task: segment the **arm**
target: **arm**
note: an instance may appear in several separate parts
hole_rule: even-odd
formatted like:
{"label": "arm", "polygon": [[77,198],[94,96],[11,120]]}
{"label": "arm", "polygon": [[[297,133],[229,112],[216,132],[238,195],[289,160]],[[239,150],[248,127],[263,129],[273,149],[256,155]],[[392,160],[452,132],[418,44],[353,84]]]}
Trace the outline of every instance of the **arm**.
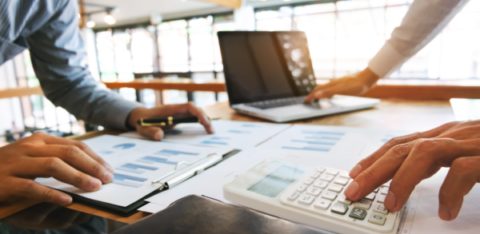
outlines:
{"label": "arm", "polygon": [[417,0],[412,3],[401,24],[393,32],[390,38],[371,60],[367,68],[356,74],[350,75],[333,80],[326,84],[317,86],[306,99],[306,102],[310,102],[316,99],[331,97],[335,94],[360,95],[365,93],[381,78],[386,76],[400,66],[407,60],[415,54],[433,39],[450,21],[454,16],[469,0]]}
{"label": "arm", "polygon": [[139,107],[139,104],[127,101],[116,94],[107,90],[99,85],[90,74],[86,60],[86,54],[83,41],[78,28],[76,5],[76,1],[67,1],[57,4],[55,12],[47,24],[27,38],[30,50],[33,67],[47,98],[51,100],[55,105],[62,106],[78,118],[83,119],[90,123],[99,124],[109,128],[121,129],[125,129],[128,115],[134,108]]}
{"label": "arm", "polygon": [[412,3],[400,26],[394,29],[391,37],[371,60],[368,67],[379,77],[384,77],[391,72],[403,64],[407,60],[419,51],[435,37],[451,20],[469,0],[417,0]]}

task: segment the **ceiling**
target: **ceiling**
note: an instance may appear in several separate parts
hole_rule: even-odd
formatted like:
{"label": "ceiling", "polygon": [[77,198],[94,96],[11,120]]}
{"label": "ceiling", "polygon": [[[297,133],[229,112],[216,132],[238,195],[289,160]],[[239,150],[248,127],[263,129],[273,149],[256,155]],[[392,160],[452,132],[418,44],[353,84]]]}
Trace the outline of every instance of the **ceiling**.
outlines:
{"label": "ceiling", "polygon": [[[85,11],[87,13],[103,9],[92,5],[96,4],[103,6],[115,7],[112,14],[116,19],[118,24],[125,24],[139,22],[143,22],[149,20],[152,15],[159,15],[165,18],[169,18],[182,17],[190,14],[202,14],[227,10],[227,9],[205,1],[195,0],[85,0],[86,6]],[[97,14],[93,14],[92,18],[97,24],[99,26],[106,25],[103,21],[104,13]]]}
{"label": "ceiling", "polygon": [[[207,0],[83,0],[87,5],[85,9],[87,13],[105,9],[94,5],[111,7],[115,8],[111,14],[117,19],[116,25],[128,24],[149,21],[152,16],[160,16],[164,19],[168,19],[219,12],[232,10],[209,2]],[[247,5],[258,7],[271,6],[281,4],[313,1],[315,0],[245,0]],[[97,27],[101,27],[106,26],[103,19],[106,13],[100,13],[98,14],[92,14],[91,18],[97,23]]]}

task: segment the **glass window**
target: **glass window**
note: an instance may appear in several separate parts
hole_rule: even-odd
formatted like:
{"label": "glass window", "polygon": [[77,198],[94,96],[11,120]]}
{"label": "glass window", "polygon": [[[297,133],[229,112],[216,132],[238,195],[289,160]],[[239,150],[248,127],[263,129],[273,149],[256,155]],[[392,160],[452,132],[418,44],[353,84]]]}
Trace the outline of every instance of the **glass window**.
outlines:
{"label": "glass window", "polygon": [[187,20],[177,20],[161,23],[158,27],[158,42],[160,58],[160,70],[166,72],[184,72],[189,70],[189,61]]}

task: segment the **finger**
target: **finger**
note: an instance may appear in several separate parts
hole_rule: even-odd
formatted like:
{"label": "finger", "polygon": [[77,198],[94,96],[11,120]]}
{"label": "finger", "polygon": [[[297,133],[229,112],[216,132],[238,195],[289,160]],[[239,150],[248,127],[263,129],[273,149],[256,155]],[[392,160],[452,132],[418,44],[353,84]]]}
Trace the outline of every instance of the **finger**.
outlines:
{"label": "finger", "polygon": [[210,119],[208,117],[201,109],[190,103],[186,105],[187,106],[189,113],[195,116],[199,119],[199,121],[204,127],[207,132],[207,133],[211,134],[214,132],[211,123]]}
{"label": "finger", "polygon": [[335,85],[337,83],[333,81],[335,80],[331,80],[331,81],[325,84],[318,85],[313,89],[315,90],[311,91],[309,95],[305,98],[305,102],[307,103],[311,103],[312,102],[316,99],[318,99],[317,97],[321,96],[320,92],[321,93],[324,90],[330,87]]}
{"label": "finger", "polygon": [[473,153],[480,154],[480,140],[472,141],[458,141],[448,138],[435,138],[433,139],[421,140],[417,142],[405,161],[398,170],[392,180],[390,185],[390,189],[385,200],[385,207],[391,211],[397,211],[401,209],[417,184],[431,174],[436,171],[443,165],[449,165],[457,158],[466,155],[470,155]]}
{"label": "finger", "polygon": [[141,127],[143,126],[138,126],[137,128],[137,132],[141,135],[150,139],[158,141],[162,140],[164,136],[164,132],[161,128],[157,127],[149,126]]}
{"label": "finger", "polygon": [[414,142],[407,142],[409,143],[401,144],[397,145],[391,148],[378,160],[372,165],[365,170],[360,173],[349,185],[345,191],[345,196],[350,200],[355,201],[360,199],[374,190],[381,185],[390,180],[401,165],[410,152],[414,145]]}
{"label": "finger", "polygon": [[113,176],[111,172],[101,164],[75,145],[48,145],[32,147],[27,150],[27,153],[33,157],[40,157],[44,158],[46,157],[50,158],[51,157],[58,158],[69,164],[71,166],[83,172],[95,177],[99,179],[104,183],[108,183],[112,181]]}
{"label": "finger", "polygon": [[11,180],[11,184],[16,185],[11,187],[11,191],[19,197],[21,197],[36,201],[43,202],[47,202],[56,204],[64,206],[69,205],[72,201],[72,197],[64,193],[41,185],[32,180],[26,179],[20,179],[16,178]]}
{"label": "finger", "polygon": [[196,116],[199,120],[200,123],[204,126],[205,130],[209,133],[213,133],[213,128],[209,119],[207,115],[200,109],[191,103],[185,103],[187,104],[183,104],[167,105],[162,107],[159,111],[158,115],[166,116],[170,115],[189,114]]}
{"label": "finger", "polygon": [[457,122],[452,122],[445,124],[430,130],[422,132],[418,132],[403,136],[397,137],[391,139],[385,144],[372,154],[366,158],[360,161],[350,172],[350,177],[354,178],[364,170],[372,165],[376,161],[380,158],[393,147],[397,145],[402,144],[416,140],[422,138],[429,138],[434,137],[439,135],[445,131],[459,123]]}
{"label": "finger", "polygon": [[40,138],[43,142],[47,144],[64,145],[75,146],[86,153],[89,157],[93,158],[94,160],[98,162],[111,172],[113,172],[113,168],[104,160],[89,147],[84,143],[79,141],[63,138],[55,137],[47,134],[41,133],[35,133],[35,137]]}
{"label": "finger", "polygon": [[480,182],[480,156],[473,157],[461,157],[454,160],[448,173],[440,189],[439,198],[439,217],[444,220],[452,220],[457,217],[463,202],[463,198],[472,188],[476,183]]}
{"label": "finger", "polygon": [[20,177],[29,178],[33,179],[39,177],[52,177],[58,180],[72,185],[83,190],[88,191],[95,191],[101,188],[101,181],[80,171],[77,170],[66,163],[62,160],[58,158],[52,157],[45,157],[43,158],[30,158],[22,160],[22,163],[16,166],[12,173]]}

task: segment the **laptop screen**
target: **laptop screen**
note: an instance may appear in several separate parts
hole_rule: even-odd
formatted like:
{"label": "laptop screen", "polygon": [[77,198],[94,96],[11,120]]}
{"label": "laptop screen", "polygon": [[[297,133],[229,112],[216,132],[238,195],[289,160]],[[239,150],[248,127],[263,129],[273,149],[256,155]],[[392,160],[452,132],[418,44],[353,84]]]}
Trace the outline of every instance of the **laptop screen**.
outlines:
{"label": "laptop screen", "polygon": [[[224,68],[226,82],[230,103],[233,104],[246,103],[271,99],[290,97],[304,95],[314,87],[314,77],[305,36],[303,32],[220,32],[218,33]],[[313,79],[313,83],[308,80],[308,90],[300,87],[296,78],[300,79]]]}

